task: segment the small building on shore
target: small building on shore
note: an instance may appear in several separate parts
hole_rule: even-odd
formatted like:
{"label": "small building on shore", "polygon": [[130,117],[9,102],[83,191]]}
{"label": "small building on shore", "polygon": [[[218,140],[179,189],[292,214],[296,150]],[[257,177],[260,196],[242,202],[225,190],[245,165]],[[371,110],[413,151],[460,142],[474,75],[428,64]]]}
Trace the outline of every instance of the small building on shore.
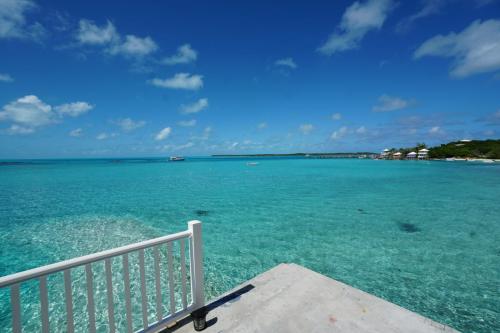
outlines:
{"label": "small building on shore", "polygon": [[400,160],[402,158],[402,154],[401,152],[397,152],[392,155],[392,159],[396,160]]}
{"label": "small building on shore", "polygon": [[428,154],[429,150],[425,148],[418,150],[418,154],[417,156],[419,160],[424,159],[428,159]]}
{"label": "small building on shore", "polygon": [[387,148],[383,150],[380,155],[380,158],[385,159],[389,159],[390,156],[389,149],[387,149]]}
{"label": "small building on shore", "polygon": [[406,155],[406,159],[409,160],[415,160],[417,157],[417,153],[413,151],[411,152]]}

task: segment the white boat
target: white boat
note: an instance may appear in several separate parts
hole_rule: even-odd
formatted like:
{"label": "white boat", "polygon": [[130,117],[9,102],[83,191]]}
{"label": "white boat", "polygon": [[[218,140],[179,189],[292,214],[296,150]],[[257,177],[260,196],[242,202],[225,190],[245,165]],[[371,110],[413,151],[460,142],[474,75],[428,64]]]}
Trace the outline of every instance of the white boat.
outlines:
{"label": "white boat", "polygon": [[183,161],[186,159],[183,157],[176,156],[172,156],[168,159],[171,161]]}

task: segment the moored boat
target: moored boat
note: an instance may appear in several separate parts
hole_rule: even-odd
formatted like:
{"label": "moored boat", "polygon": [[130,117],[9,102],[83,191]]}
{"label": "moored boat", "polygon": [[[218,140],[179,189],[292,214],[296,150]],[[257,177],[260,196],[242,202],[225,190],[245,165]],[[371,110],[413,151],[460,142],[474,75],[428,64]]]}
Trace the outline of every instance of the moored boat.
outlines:
{"label": "moored boat", "polygon": [[176,156],[172,156],[168,159],[171,161],[185,161],[185,158],[184,157]]}

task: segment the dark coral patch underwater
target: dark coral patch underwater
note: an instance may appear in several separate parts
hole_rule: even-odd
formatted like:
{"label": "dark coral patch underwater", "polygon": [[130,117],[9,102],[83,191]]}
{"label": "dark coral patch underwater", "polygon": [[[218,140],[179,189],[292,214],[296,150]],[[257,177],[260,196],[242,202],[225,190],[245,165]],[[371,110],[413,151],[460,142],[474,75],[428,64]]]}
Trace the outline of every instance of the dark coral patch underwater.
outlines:
{"label": "dark coral patch underwater", "polygon": [[207,216],[209,215],[209,211],[205,210],[196,210],[195,212],[197,216]]}
{"label": "dark coral patch underwater", "polygon": [[410,223],[408,223],[398,222],[398,226],[400,230],[405,232],[410,233],[420,232],[421,230],[417,225]]}

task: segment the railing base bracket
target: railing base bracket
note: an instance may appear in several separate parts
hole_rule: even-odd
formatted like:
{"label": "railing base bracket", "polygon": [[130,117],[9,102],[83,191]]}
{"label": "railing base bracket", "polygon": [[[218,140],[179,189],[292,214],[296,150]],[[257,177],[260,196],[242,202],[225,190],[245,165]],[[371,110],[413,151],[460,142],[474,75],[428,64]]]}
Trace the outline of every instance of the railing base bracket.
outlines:
{"label": "railing base bracket", "polygon": [[176,321],[174,321],[170,323],[166,326],[167,329],[171,329],[176,326],[178,322]]}
{"label": "railing base bracket", "polygon": [[206,321],[207,310],[205,308],[201,308],[197,310],[196,310],[191,313],[192,321],[193,319],[193,324],[195,331],[200,331],[204,330],[207,326]]}

